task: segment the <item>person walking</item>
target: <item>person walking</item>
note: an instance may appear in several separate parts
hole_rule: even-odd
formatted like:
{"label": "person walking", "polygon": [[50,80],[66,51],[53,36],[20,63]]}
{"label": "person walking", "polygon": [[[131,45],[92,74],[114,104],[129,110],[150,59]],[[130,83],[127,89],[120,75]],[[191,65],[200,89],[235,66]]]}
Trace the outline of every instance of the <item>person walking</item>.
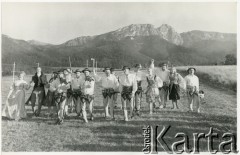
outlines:
{"label": "person walking", "polygon": [[124,116],[124,121],[128,121],[128,118],[127,105],[130,105],[130,118],[134,117],[133,116],[133,101],[135,94],[135,93],[137,90],[137,85],[136,76],[134,74],[130,74],[130,67],[126,66],[124,66],[122,70],[123,70],[124,74],[123,75],[119,77],[120,88],[121,92],[122,104]]}
{"label": "person walking", "polygon": [[86,110],[86,106],[89,105],[90,120],[92,121],[94,119],[93,112],[93,107],[94,93],[95,79],[89,75],[91,71],[87,68],[85,68],[82,72],[84,73],[84,77],[85,76],[81,86],[81,98],[80,96],[81,102],[81,107],[83,118],[86,124],[87,123],[88,123],[87,115]]}
{"label": "person walking", "polygon": [[[101,82],[102,92],[103,97],[103,101],[105,113],[105,117],[106,119],[110,119],[115,120],[114,113],[114,103],[113,99],[115,90],[119,87],[119,83],[117,78],[113,75],[111,73],[111,69],[109,67],[105,67],[103,71],[105,72],[105,75],[102,77],[98,76],[94,70],[94,74],[96,81],[97,82]],[[109,116],[108,108],[110,105],[110,114]]]}

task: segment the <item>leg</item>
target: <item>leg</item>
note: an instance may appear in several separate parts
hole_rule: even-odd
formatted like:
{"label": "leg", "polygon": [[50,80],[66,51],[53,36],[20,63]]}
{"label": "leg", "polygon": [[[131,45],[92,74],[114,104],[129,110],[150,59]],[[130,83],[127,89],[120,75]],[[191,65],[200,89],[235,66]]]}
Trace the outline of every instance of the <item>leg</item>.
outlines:
{"label": "leg", "polygon": [[110,106],[110,114],[113,119],[114,117],[114,106],[113,95],[110,99],[110,97],[108,98],[108,102]]}
{"label": "leg", "polygon": [[89,104],[89,108],[90,116],[90,120],[93,120],[93,99]]}
{"label": "leg", "polygon": [[189,111],[193,111],[193,107],[192,102],[193,104],[193,100],[192,96],[189,95],[187,96],[188,100],[188,105]]}
{"label": "leg", "polygon": [[82,112],[84,121],[87,123],[88,122],[87,118],[86,107],[86,101],[84,101],[83,103],[82,101],[81,108]]}
{"label": "leg", "polygon": [[151,100],[149,103],[149,114],[152,115],[153,111],[153,102]]}
{"label": "leg", "polygon": [[115,93],[113,96],[113,102],[115,107],[117,107],[117,95],[119,94]]}
{"label": "leg", "polygon": [[175,101],[176,105],[176,108],[179,109],[177,100]]}
{"label": "leg", "polygon": [[170,109],[174,109],[175,107],[174,103],[175,104],[174,102],[176,101],[172,100],[172,108]]}
{"label": "leg", "polygon": [[126,102],[127,101],[122,98],[121,99],[122,103],[122,107],[124,116],[124,120],[127,121],[128,121],[127,111]]}
{"label": "leg", "polygon": [[159,93],[160,101],[161,105],[160,106],[161,108],[165,108],[166,104],[165,106],[165,92],[163,88],[162,88]]}
{"label": "leg", "polygon": [[200,100],[199,96],[195,95],[194,94],[193,101],[194,105],[196,105],[197,112],[199,113],[200,111]]}
{"label": "leg", "polygon": [[65,107],[64,108],[64,112],[67,117],[69,113],[68,111],[68,108],[72,98],[70,97],[68,97],[66,101]]}
{"label": "leg", "polygon": [[37,110],[36,106],[35,108],[36,98],[37,98],[36,93],[33,92],[31,96],[31,102],[33,113],[36,114]]}
{"label": "leg", "polygon": [[44,99],[45,94],[43,93],[45,93],[42,89],[38,94],[38,100],[37,98],[38,102],[38,110],[37,115],[40,115],[41,109]]}
{"label": "leg", "polygon": [[139,115],[140,110],[141,98],[141,94],[135,94],[135,107],[137,115]]}
{"label": "leg", "polygon": [[130,115],[129,113],[131,119],[133,117],[133,113],[134,103],[134,99],[133,97],[130,101],[128,100],[127,99],[127,104],[130,104]]}
{"label": "leg", "polygon": [[103,96],[103,103],[105,112],[105,116],[106,118],[109,117],[108,106],[109,102],[108,104],[109,98],[109,97],[104,98]]}
{"label": "leg", "polygon": [[66,102],[66,99],[65,99],[60,103],[59,107],[58,116],[59,122],[60,124],[63,123],[64,114],[64,110]]}
{"label": "leg", "polygon": [[81,101],[79,97],[78,96],[77,100],[74,98],[73,97],[75,105],[76,109],[75,107],[77,115],[78,116],[80,116],[81,112]]}

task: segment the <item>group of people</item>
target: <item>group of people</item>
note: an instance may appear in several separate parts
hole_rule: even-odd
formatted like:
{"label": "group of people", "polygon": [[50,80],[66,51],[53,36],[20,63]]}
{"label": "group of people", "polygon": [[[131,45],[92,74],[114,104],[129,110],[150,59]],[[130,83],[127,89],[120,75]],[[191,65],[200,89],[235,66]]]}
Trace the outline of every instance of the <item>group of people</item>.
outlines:
{"label": "group of people", "polygon": [[[196,106],[197,112],[200,112],[199,102],[200,104],[201,91],[199,91],[199,78],[195,75],[196,69],[192,67],[187,70],[188,74],[184,79],[177,71],[175,67],[171,67],[169,71],[166,63],[162,63],[160,68],[154,68],[154,59],[147,69],[147,73],[141,72],[142,64],[136,64],[132,73],[130,67],[126,66],[122,68],[124,74],[116,75],[115,69],[108,67],[103,68],[104,76],[98,75],[95,70],[92,71],[86,67],[83,71],[78,69],[73,72],[71,69],[62,69],[52,74],[51,78],[48,82],[46,77],[39,66],[29,85],[24,79],[25,72],[20,72],[19,79],[14,81],[7,98],[6,104],[3,109],[2,116],[17,120],[27,117],[24,103],[28,104],[31,102],[33,113],[37,118],[40,114],[42,105],[48,106],[48,113],[51,118],[56,111],[57,113],[57,119],[56,124],[60,125],[67,116],[71,112],[75,109],[77,116],[82,117],[85,123],[94,119],[93,111],[94,93],[95,83],[100,83],[102,91],[104,111],[106,120],[115,120],[114,111],[114,107],[116,106],[118,94],[120,94],[121,98],[124,121],[128,121],[136,115],[141,117],[141,106],[143,95],[146,94],[146,101],[149,106],[149,114],[152,114],[154,108],[166,108],[167,99],[172,100],[172,109],[178,108],[178,101],[180,98],[181,89],[187,93],[189,111],[195,111],[192,105]],[[31,88],[33,86],[33,90],[29,99],[25,102],[25,91]],[[89,120],[87,116],[86,106],[89,110]],[[47,94],[44,92],[46,87],[48,90]],[[144,89],[144,81],[146,86]],[[85,74],[83,77],[81,73]],[[129,113],[127,107],[129,106]],[[38,103],[36,107],[36,102]]]}

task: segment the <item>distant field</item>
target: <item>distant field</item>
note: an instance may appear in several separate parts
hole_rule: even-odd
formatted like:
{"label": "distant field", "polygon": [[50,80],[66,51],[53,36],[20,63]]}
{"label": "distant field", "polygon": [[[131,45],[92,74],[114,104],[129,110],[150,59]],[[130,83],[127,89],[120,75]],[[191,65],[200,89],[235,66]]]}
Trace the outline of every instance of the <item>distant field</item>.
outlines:
{"label": "distant field", "polygon": [[[197,70],[196,74],[199,78],[201,82],[202,81],[204,80],[204,83],[208,83],[210,85],[215,86],[228,88],[234,91],[236,91],[237,87],[237,67],[235,66],[195,66],[196,70]],[[181,67],[177,67],[178,71],[187,73],[186,72],[186,70],[189,68],[185,66]]]}

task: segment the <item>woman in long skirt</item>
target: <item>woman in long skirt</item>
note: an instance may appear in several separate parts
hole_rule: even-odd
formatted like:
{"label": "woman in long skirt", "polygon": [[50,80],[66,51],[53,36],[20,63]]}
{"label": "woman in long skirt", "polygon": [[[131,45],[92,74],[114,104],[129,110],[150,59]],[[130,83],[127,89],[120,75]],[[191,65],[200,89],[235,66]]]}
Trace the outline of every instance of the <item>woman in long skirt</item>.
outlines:
{"label": "woman in long skirt", "polygon": [[179,108],[177,104],[177,100],[181,99],[180,98],[180,88],[183,88],[184,90],[184,80],[182,76],[178,73],[177,74],[176,69],[177,68],[173,67],[170,69],[170,73],[169,77],[170,81],[169,92],[169,100],[172,100],[172,107],[173,105],[172,109],[176,108],[175,107],[175,105],[177,109]]}
{"label": "woman in long skirt", "polygon": [[30,85],[24,80],[25,72],[21,71],[19,75],[19,79],[15,81],[14,82],[10,89],[11,89],[8,95],[7,100],[2,112],[2,116],[11,119],[19,120],[22,118],[26,118],[27,116],[26,110],[25,107],[25,90],[28,90],[30,87]]}

